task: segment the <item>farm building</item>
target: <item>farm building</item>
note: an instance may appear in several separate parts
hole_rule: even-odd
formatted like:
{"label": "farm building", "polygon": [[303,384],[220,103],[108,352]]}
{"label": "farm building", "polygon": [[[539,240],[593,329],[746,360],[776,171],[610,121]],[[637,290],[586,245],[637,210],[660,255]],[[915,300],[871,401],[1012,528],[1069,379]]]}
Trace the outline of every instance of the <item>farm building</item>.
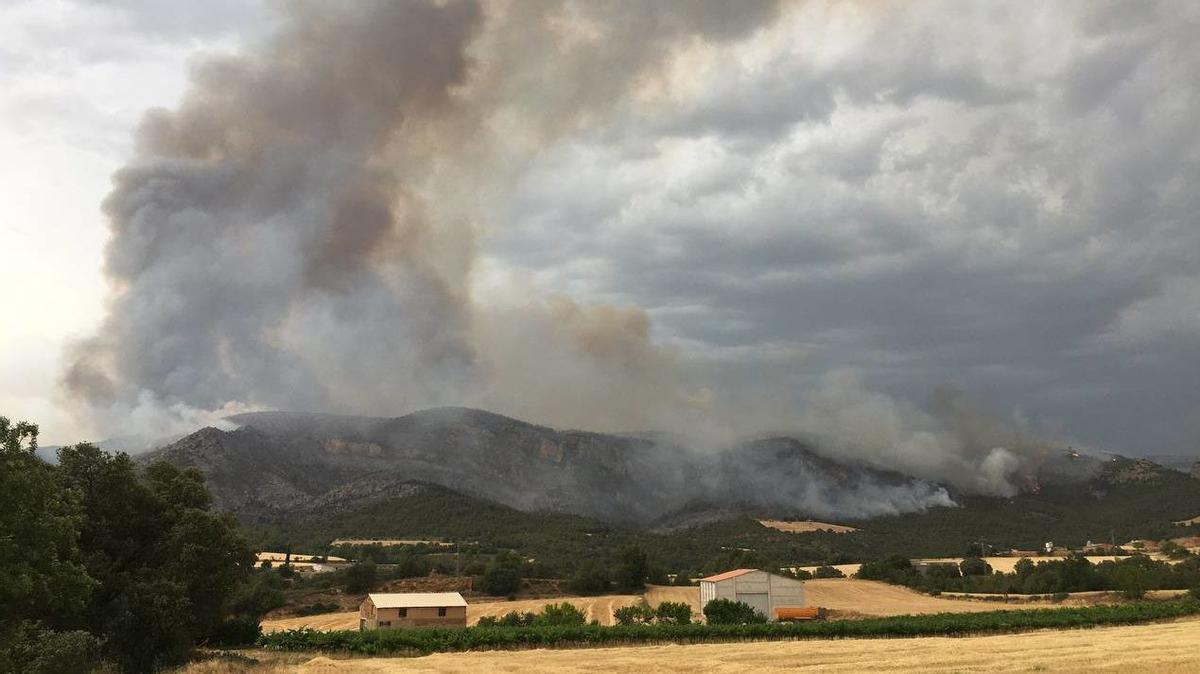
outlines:
{"label": "farm building", "polygon": [[778,616],[777,609],[803,607],[805,604],[803,582],[797,580],[755,569],[737,569],[701,579],[700,584],[700,606],[706,606],[709,601],[720,598],[746,603],[771,620],[776,620]]}
{"label": "farm building", "polygon": [[454,592],[438,593],[372,593],[360,604],[360,630],[391,629],[406,627],[434,626],[465,627],[467,603],[460,593]]}

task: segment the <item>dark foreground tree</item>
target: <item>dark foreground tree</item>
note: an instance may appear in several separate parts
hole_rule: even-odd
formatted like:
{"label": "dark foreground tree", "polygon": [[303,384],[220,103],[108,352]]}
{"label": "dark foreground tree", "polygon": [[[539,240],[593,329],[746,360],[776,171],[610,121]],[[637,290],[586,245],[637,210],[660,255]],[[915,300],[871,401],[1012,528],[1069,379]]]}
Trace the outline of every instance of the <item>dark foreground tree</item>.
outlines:
{"label": "dark foreground tree", "polygon": [[84,510],[80,541],[88,574],[99,582],[98,590],[93,593],[86,628],[105,639],[108,654],[130,672],[148,671],[182,661],[195,643],[218,631],[226,615],[228,604],[238,584],[244,582],[254,561],[232,518],[207,511],[210,498],[199,473],[157,462],[143,471],[125,453],[110,455],[89,444],[60,449],[58,470],[65,485],[78,494]]}
{"label": "dark foreground tree", "polygon": [[49,465],[35,455],[37,428],[29,424],[13,424],[0,416],[0,616],[0,671],[89,671],[101,656],[129,672],[146,672],[182,662],[195,644],[225,630],[233,593],[246,578],[253,560],[231,517],[208,512],[210,498],[200,474],[157,463],[143,470],[125,454],[112,455],[86,444],[59,450],[59,466]]}
{"label": "dark foreground tree", "polygon": [[87,667],[97,654],[98,642],[89,635],[57,631],[71,628],[86,608],[95,583],[87,574],[81,561],[78,540],[82,517],[77,497],[62,486],[55,469],[36,456],[38,426],[0,417],[0,617],[0,671],[68,671],[62,667]]}

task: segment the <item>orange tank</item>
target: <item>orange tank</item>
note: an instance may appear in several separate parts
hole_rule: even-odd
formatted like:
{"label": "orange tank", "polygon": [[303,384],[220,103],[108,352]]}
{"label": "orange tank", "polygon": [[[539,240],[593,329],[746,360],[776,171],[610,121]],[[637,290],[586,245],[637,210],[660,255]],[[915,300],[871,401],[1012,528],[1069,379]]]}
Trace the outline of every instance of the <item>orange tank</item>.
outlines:
{"label": "orange tank", "polygon": [[778,621],[795,621],[818,620],[823,619],[824,615],[824,610],[818,607],[779,607],[775,609],[775,616]]}

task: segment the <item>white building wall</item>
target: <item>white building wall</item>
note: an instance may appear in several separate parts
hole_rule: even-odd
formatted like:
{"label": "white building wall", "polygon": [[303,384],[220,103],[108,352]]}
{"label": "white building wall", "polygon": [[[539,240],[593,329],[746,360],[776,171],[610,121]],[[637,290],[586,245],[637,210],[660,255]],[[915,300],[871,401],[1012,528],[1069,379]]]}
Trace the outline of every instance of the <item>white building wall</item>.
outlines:
{"label": "white building wall", "polygon": [[775,575],[762,571],[756,571],[718,582],[700,581],[700,604],[702,609],[710,601],[718,598],[745,602],[765,612],[769,620],[775,620],[775,608],[780,607],[801,607],[805,605],[803,583],[797,580]]}

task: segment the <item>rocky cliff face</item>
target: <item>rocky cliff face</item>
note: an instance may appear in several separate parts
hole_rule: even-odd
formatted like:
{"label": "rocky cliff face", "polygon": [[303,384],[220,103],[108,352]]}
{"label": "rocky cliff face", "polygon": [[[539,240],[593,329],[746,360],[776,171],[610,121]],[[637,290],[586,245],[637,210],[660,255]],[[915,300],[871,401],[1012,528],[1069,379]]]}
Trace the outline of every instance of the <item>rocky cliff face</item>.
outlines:
{"label": "rocky cliff face", "polygon": [[557,430],[478,410],[442,407],[391,419],[291,413],[254,413],[231,417],[238,430],[203,429],[147,456],[198,468],[207,476],[217,506],[249,519],[353,507],[395,494],[415,483],[431,483],[528,511],[569,512],[614,521],[647,522],[697,503],[759,508],[789,514],[858,517],[904,512],[953,503],[944,489],[912,478],[830,460],[795,438],[760,439],[716,452],[693,451],[670,439]]}

